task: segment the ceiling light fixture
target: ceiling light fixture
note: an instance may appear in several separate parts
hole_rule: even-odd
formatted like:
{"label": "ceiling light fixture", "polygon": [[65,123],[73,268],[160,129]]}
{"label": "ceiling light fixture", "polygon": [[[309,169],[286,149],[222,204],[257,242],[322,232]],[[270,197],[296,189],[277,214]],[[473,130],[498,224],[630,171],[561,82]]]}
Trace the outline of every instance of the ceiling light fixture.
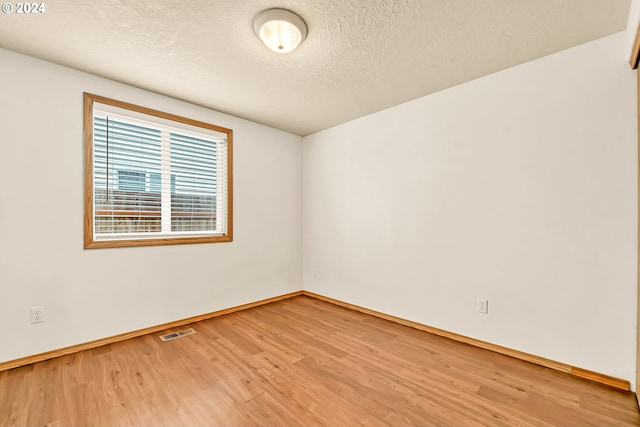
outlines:
{"label": "ceiling light fixture", "polygon": [[268,48],[277,53],[287,53],[292,51],[307,37],[307,26],[303,19],[298,15],[288,10],[279,8],[274,8],[263,11],[255,17],[253,24],[255,34],[261,39]]}

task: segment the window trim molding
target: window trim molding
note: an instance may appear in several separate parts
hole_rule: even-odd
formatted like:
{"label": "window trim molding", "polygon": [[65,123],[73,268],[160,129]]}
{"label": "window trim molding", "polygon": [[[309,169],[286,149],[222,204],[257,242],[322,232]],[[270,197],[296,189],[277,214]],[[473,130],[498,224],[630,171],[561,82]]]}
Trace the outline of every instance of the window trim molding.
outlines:
{"label": "window trim molding", "polygon": [[[84,104],[84,215],[84,249],[143,246],[225,242],[233,242],[233,131],[230,129],[137,105],[89,93],[83,92]],[[164,235],[157,238],[146,238],[120,239],[106,241],[102,240],[98,241],[94,240],[93,171],[93,107],[94,103],[104,104],[168,120],[182,123],[227,134],[227,233],[222,236],[172,237]]]}

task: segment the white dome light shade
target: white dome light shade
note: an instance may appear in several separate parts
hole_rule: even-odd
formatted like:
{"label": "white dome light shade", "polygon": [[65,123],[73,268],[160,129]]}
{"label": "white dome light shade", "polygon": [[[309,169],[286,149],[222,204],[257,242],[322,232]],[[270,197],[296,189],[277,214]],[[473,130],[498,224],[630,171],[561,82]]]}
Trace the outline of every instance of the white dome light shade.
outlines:
{"label": "white dome light shade", "polygon": [[268,48],[277,53],[288,53],[294,50],[307,36],[307,27],[304,21],[301,17],[290,11],[285,9],[269,9],[258,14],[254,20],[254,31],[259,38],[263,41]]}

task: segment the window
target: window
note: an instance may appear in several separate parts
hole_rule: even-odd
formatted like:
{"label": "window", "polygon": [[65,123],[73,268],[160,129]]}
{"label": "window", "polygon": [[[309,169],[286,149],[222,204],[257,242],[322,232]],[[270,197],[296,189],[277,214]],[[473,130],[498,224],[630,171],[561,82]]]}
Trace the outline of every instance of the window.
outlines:
{"label": "window", "polygon": [[[118,170],[118,190],[123,191],[129,191],[140,192],[145,191],[146,176],[146,172],[141,172],[125,170]],[[153,174],[157,176],[159,180],[160,174]]]}
{"label": "window", "polygon": [[232,241],[232,130],[90,94],[84,94],[85,108],[85,248],[132,246]]}

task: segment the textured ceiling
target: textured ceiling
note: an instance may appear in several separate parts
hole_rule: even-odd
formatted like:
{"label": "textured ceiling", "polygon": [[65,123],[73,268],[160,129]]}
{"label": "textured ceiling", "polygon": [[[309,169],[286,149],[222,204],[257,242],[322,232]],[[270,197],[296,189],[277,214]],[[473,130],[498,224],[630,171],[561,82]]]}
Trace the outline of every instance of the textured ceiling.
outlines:
{"label": "textured ceiling", "polygon": [[[519,64],[624,30],[631,0],[292,0],[148,0],[54,0],[45,2],[46,13],[38,15],[0,14],[0,47],[40,58],[262,123],[297,134],[305,135]],[[251,21],[259,11],[271,7],[286,7],[300,14],[308,24],[309,36],[296,51],[287,55],[272,53],[254,36]]]}

